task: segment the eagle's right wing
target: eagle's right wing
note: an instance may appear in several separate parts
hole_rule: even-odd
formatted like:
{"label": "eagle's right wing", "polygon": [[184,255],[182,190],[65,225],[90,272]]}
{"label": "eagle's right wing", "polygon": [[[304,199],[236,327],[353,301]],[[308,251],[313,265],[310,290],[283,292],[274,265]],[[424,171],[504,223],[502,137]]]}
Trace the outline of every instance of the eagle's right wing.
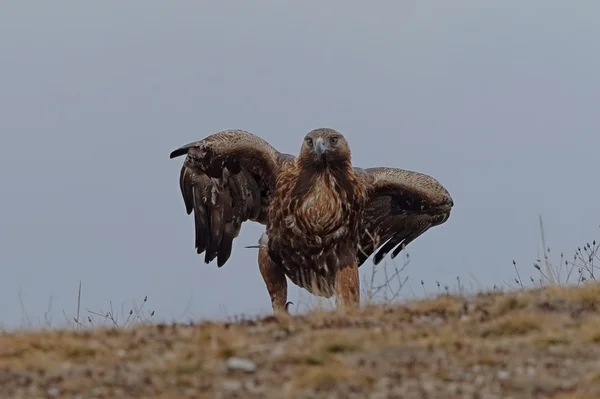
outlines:
{"label": "eagle's right wing", "polygon": [[290,155],[282,154],[261,138],[244,130],[226,130],[211,135],[199,141],[188,144],[172,152],[170,158],[187,155],[180,173],[180,187],[187,213],[194,212],[195,228],[195,244],[198,255],[205,252],[205,262],[209,263],[216,258],[219,268],[230,258],[233,240],[238,236],[243,221],[251,220],[266,225],[267,210],[276,176],[282,163],[294,158]]}

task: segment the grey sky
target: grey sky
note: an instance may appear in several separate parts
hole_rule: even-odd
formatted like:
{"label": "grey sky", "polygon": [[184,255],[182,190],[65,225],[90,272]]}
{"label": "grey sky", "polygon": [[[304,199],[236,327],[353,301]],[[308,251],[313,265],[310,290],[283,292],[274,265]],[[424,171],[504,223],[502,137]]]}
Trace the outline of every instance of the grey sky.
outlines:
{"label": "grey sky", "polygon": [[[157,311],[157,320],[172,320],[190,306],[187,317],[214,318],[229,314],[270,312],[270,303],[257,267],[256,251],[242,248],[255,243],[264,227],[247,223],[234,243],[233,257],[222,269],[204,263],[194,250],[192,218],[186,215],[177,182],[182,159],[169,160],[170,150],[225,128],[244,128],[262,136],[283,152],[297,153],[304,133],[322,125],[339,129],[349,140],[356,166],[391,166],[416,170],[433,175],[447,187],[457,204],[449,222],[428,232],[407,248],[412,260],[407,272],[413,291],[421,294],[420,279],[433,293],[435,280],[454,286],[458,275],[466,285],[475,277],[486,287],[514,278],[511,262],[514,258],[528,277],[539,248],[538,213],[544,216],[547,238],[554,251],[571,255],[576,246],[598,236],[599,214],[598,201],[600,70],[600,3],[552,1],[457,2],[380,1],[371,5],[357,1],[236,1],[182,2],[128,1],[28,3],[4,2],[0,16],[0,131],[0,169],[2,204],[0,211],[0,320],[7,328],[21,325],[20,290],[28,315],[37,326],[52,297],[53,324],[64,323],[63,310],[73,316],[79,279],[83,285],[83,306],[97,311],[112,302],[118,307],[148,295],[148,306]],[[300,290],[293,287],[290,300],[297,301]],[[370,273],[371,262],[360,274]]]}

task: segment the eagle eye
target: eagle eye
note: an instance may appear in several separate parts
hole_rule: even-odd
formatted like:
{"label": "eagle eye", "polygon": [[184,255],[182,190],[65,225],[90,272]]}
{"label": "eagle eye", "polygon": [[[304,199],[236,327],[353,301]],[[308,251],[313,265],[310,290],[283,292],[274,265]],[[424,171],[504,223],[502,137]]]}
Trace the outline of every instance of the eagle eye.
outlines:
{"label": "eagle eye", "polygon": [[304,139],[306,140],[305,141],[308,146],[312,146],[313,145],[313,141],[312,138],[308,137]]}
{"label": "eagle eye", "polygon": [[330,144],[334,145],[337,144],[339,138],[336,136],[331,136],[329,140]]}

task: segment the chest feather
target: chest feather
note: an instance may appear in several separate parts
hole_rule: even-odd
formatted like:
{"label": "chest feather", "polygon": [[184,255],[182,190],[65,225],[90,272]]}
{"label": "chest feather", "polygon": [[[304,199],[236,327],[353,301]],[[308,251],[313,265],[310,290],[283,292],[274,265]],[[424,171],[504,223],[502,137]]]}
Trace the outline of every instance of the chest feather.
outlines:
{"label": "chest feather", "polygon": [[339,228],[344,224],[346,217],[345,213],[346,207],[344,203],[345,199],[340,191],[336,187],[336,182],[334,178],[326,175],[316,177],[308,192],[299,200],[293,216],[295,220],[296,224],[304,224],[307,229],[312,232],[318,234],[329,233]]}

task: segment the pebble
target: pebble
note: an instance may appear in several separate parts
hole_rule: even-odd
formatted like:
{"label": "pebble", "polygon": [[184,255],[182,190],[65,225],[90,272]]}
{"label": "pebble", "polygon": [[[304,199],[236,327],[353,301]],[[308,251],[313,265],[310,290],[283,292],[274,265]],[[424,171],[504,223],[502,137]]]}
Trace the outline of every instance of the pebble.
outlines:
{"label": "pebble", "polygon": [[504,370],[499,370],[496,375],[497,379],[502,380],[506,380],[510,377],[510,373],[509,372]]}
{"label": "pebble", "polygon": [[271,352],[271,356],[275,357],[279,357],[284,355],[285,353],[285,349],[283,344],[278,344],[273,348]]}
{"label": "pebble", "polygon": [[197,389],[193,388],[189,387],[191,388],[186,388],[184,392],[186,396],[191,398],[196,397],[200,394],[199,393]]}
{"label": "pebble", "polygon": [[255,363],[248,359],[232,357],[227,360],[227,368],[231,371],[243,371],[248,373],[252,373],[256,371],[257,367]]}
{"label": "pebble", "polygon": [[242,386],[242,383],[238,380],[227,380],[223,382],[222,386],[225,391],[231,392],[235,392],[241,390]]}

